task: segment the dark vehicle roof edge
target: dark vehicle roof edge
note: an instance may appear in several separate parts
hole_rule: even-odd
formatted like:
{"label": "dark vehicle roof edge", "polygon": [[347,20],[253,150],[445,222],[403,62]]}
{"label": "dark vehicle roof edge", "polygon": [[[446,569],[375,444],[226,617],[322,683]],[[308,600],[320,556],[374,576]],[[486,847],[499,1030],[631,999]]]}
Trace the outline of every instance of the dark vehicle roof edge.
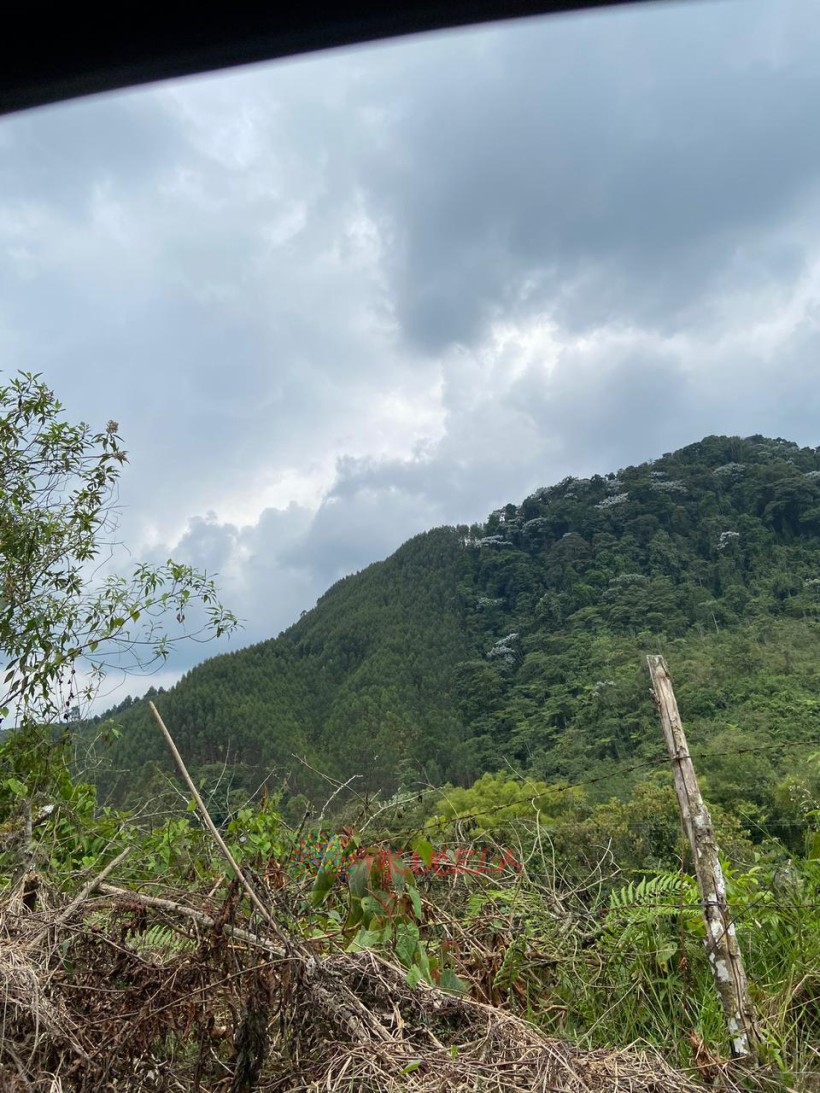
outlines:
{"label": "dark vehicle roof edge", "polygon": [[453,0],[437,3],[426,0],[410,0],[398,5],[379,0],[343,0],[336,4],[317,2],[295,6],[268,4],[182,6],[178,4],[109,7],[61,5],[53,9],[34,4],[18,6],[13,19],[9,19],[0,43],[0,114],[72,98],[160,80],[391,37],[497,20],[610,6],[622,0]]}

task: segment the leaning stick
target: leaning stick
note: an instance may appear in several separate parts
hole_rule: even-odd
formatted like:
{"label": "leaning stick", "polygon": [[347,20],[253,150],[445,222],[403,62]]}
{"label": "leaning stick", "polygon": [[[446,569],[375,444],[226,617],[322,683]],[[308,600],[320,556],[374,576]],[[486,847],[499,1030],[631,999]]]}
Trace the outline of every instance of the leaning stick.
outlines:
{"label": "leaning stick", "polygon": [[287,937],[281,932],[277,923],[248,880],[215,825],[188,771],[171,735],[153,702],[149,701],[148,705],[156,722],[164,737],[178,768],[194,799],[202,819],[215,841],[220,851],[228,863],[247,894],[251,902],[282,943],[286,950],[290,948]]}
{"label": "leaning stick", "polygon": [[[317,965],[315,957],[307,951],[300,951],[298,943],[294,943],[280,927],[254,890],[216,828],[172,738],[153,702],[149,701],[149,707],[167,743],[181,774],[196,802],[203,820],[222,853],[250,898],[251,902],[271,928],[288,956],[298,955],[312,981],[311,985],[314,996],[324,1003],[328,988],[323,984],[321,975],[316,975]],[[367,1040],[367,1032],[386,1043],[393,1038],[378,1020],[356,996],[348,986],[344,984],[342,992],[352,1012],[347,1021],[348,1028],[364,1042]],[[339,1009],[337,998],[334,1008]]]}

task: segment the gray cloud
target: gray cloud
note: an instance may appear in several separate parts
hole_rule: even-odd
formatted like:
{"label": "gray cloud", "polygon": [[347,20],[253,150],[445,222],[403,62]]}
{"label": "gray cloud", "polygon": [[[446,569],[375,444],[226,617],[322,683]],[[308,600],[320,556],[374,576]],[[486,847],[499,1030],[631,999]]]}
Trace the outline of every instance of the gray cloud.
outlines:
{"label": "gray cloud", "polygon": [[[817,193],[820,147],[807,137],[820,87],[815,51],[820,29],[804,4],[783,9],[778,21],[770,4],[687,4],[519,25],[488,49],[466,39],[448,65],[431,53],[423,64],[408,58],[400,124],[391,125],[389,153],[379,147],[371,165],[374,201],[395,226],[398,243],[389,264],[404,332],[413,344],[435,353],[452,340],[472,344],[492,317],[522,310],[545,310],[573,328],[586,329],[614,321],[639,321],[666,329],[702,323],[710,293],[729,264],[741,265],[735,276],[795,279],[806,256],[804,246],[774,247],[765,234],[803,213],[805,199]],[[780,31],[782,59],[766,55],[758,38],[772,20]]]}
{"label": "gray cloud", "polygon": [[178,158],[180,144],[187,144],[185,130],[171,113],[157,110],[152,98],[138,92],[88,99],[79,104],[67,104],[3,119],[0,141],[0,190],[5,204],[14,201],[30,207],[45,203],[54,211],[82,222],[91,217],[94,185],[110,184],[133,195],[158,182]]}
{"label": "gray cloud", "polygon": [[[748,1],[654,6],[484,28],[217,76],[20,115],[0,122],[0,325],[5,369],[43,370],[75,417],[119,421],[132,459],[122,485],[123,537],[141,557],[178,556],[219,574],[226,598],[248,624],[241,641],[265,638],[291,623],[337,578],[385,555],[414,533],[439,523],[469,522],[562,476],[615,469],[713,432],[772,433],[817,443],[820,306],[820,148],[813,138],[820,31],[813,2]],[[182,653],[177,670],[214,649]]]}

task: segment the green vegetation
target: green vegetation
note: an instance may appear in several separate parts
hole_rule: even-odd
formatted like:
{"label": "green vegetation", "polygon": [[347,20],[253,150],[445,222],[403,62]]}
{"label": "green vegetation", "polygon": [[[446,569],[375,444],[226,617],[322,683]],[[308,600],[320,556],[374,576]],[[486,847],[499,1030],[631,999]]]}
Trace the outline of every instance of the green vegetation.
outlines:
{"label": "green vegetation", "polygon": [[[85,590],[82,566],[106,525],[95,515],[73,541],[64,503],[24,523],[35,493],[3,510],[7,593],[27,587],[25,624],[0,633],[11,663],[7,682],[24,727],[0,738],[0,864],[7,1030],[0,1052],[0,1079],[88,1090],[162,1071],[173,1088],[433,1089],[455,1080],[476,1091],[497,1064],[497,1089],[544,1089],[535,1069],[500,1077],[519,1057],[541,1058],[553,1036],[575,1043],[558,1054],[591,1088],[613,1088],[602,1057],[576,1054],[640,1041],[709,1083],[727,1081],[726,1036],[703,945],[704,925],[644,667],[647,652],[666,656],[725,860],[731,910],[746,960],[760,1027],[759,1066],[746,1083],[760,1089],[817,1087],[820,1023],[820,452],[780,441],[713,437],[643,466],[546,489],[474,526],[438,529],[409,541],[390,558],[336,584],[300,622],[276,639],[204,663],[156,701],[243,873],[233,878],[183,791],[145,701],[127,701],[97,721],[60,726],[59,677],[103,638],[128,637],[126,614],[170,606],[180,612],[199,593],[217,626],[231,625],[205,578],[183,569],[139,570],[127,613],[105,614],[113,602]],[[64,436],[83,451],[102,445],[102,467],[118,468],[116,432],[39,432],[32,412],[40,459]],[[52,567],[54,596],[23,578],[61,542],[75,543],[67,570]],[[628,1081],[635,1090],[695,1088],[657,1068]],[[123,852],[107,889],[94,875]],[[103,513],[107,486],[101,479],[91,510]],[[31,377],[32,395],[59,411]],[[7,458],[6,482],[26,472]],[[7,427],[7,452],[21,449]],[[65,467],[75,477],[94,461]]]}
{"label": "green vegetation", "polygon": [[[589,806],[578,792],[487,774],[471,790],[448,790],[423,803],[424,833],[376,832],[379,816],[363,816],[360,831],[313,832],[314,868],[295,868],[305,836],[286,827],[275,799],[239,809],[223,830],[232,853],[274,917],[275,931],[250,906],[192,810],[146,829],[144,818],[97,806],[93,788],[71,782],[68,752],[55,747],[37,806],[48,799],[52,812],[37,811],[27,878],[13,880],[22,830],[14,790],[4,792],[0,870],[9,880],[0,897],[6,932],[0,970],[8,978],[8,1060],[24,1053],[31,1076],[60,1072],[65,1088],[79,1089],[159,1063],[183,1089],[195,1082],[215,1093],[227,1075],[242,1073],[243,1036],[262,1012],[254,1072],[284,1089],[327,1069],[326,1089],[352,1088],[331,1083],[328,1044],[338,1053],[340,1035],[353,1065],[369,1033],[351,1034],[339,970],[347,969],[364,1004],[384,1022],[401,1013],[395,1040],[366,1048],[366,1056],[383,1060],[394,1049],[400,1061],[355,1089],[397,1090],[418,1059],[427,1062],[413,1089],[436,1089],[436,1068],[450,1059],[465,1088],[479,1090],[487,1067],[511,1054],[505,1016],[525,1018],[539,1035],[569,1041],[582,1050],[613,1048],[638,1041],[711,1083],[727,1076],[726,1034],[703,945],[704,931],[698,894],[686,865],[669,786],[638,785],[629,800]],[[726,864],[730,905],[747,961],[760,1028],[760,1063],[749,1079],[752,1089],[812,1089],[817,1077],[816,1045],[820,1039],[820,862],[756,849],[729,819],[719,832],[743,866]],[[30,983],[41,981],[72,1019],[89,1058],[72,1058],[51,1026],[38,1033]],[[102,894],[80,903],[67,930],[52,911],[123,850],[131,850]],[[338,969],[318,995],[293,971],[301,959]],[[499,1090],[543,1089],[525,1072],[517,1072]],[[674,1088],[655,1062],[655,1078],[632,1089]],[[25,995],[16,993],[13,976],[30,959]],[[475,1027],[495,1013],[492,1053],[485,1055],[489,1030]],[[270,960],[284,932],[292,954]],[[447,993],[417,995],[420,983]],[[94,1036],[99,1026],[108,1030],[101,1048]]]}
{"label": "green vegetation", "polygon": [[110,560],[116,523],[113,502],[120,473],[127,459],[113,420],[101,432],[65,421],[62,405],[38,376],[22,373],[0,388],[0,644],[5,670],[0,700],[0,721],[14,715],[15,723],[30,729],[36,724],[70,719],[82,702],[94,696],[97,684],[112,661],[123,667],[144,667],[167,656],[172,641],[161,623],[172,614],[181,627],[192,608],[204,609],[203,628],[219,635],[235,627],[236,619],[219,604],[213,584],[205,575],[170,560],[163,566],[138,565],[129,577],[115,574],[95,583],[93,567]]}
{"label": "green vegetation", "polygon": [[[646,653],[663,653],[672,667],[681,707],[709,801],[731,812],[755,839],[774,834],[797,853],[811,833],[819,786],[804,757],[820,747],[820,452],[777,439],[712,437],[647,464],[587,480],[570,479],[492,514],[484,525],[438,529],[410,540],[390,558],[338,583],[301,620],[278,638],[201,664],[156,701],[192,766],[209,785],[228,763],[237,799],[263,782],[284,793],[283,808],[297,820],[306,798],[318,803],[328,795],[324,776],[351,782],[351,793],[383,799],[449,783],[464,789],[486,772],[508,770],[552,785],[581,783],[592,804],[626,798],[664,756],[654,711],[647,699]],[[168,762],[143,701],[128,702],[107,717],[123,730],[106,770],[95,775],[102,791],[121,804],[159,795],[167,783]]]}

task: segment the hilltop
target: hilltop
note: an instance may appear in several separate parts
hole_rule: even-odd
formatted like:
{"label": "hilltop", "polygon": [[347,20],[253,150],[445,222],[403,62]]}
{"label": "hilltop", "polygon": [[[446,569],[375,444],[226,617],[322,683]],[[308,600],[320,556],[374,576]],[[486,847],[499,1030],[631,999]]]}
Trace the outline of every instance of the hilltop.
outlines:
{"label": "hilltop", "polygon": [[[704,747],[706,782],[721,803],[766,811],[790,766],[787,745],[818,740],[820,663],[820,451],[779,439],[712,436],[652,461],[586,479],[570,478],[496,511],[483,524],[439,528],[413,538],[388,558],[336,583],[303,618],[277,638],[204,662],[155,699],[185,755],[205,782],[223,777],[226,760],[236,789],[251,790],[269,775],[272,788],[285,787],[284,801],[327,796],[323,774],[343,781],[357,774],[358,791],[369,794],[446,781],[467,786],[484,771],[512,766],[547,781],[593,779],[660,751],[642,658],[648,652],[664,653],[672,666],[691,739]],[[159,792],[167,762],[144,701],[127,701],[112,716],[122,730],[101,785],[117,799]],[[729,766],[725,758],[727,739],[743,756]],[[605,792],[629,787],[629,774]]]}

